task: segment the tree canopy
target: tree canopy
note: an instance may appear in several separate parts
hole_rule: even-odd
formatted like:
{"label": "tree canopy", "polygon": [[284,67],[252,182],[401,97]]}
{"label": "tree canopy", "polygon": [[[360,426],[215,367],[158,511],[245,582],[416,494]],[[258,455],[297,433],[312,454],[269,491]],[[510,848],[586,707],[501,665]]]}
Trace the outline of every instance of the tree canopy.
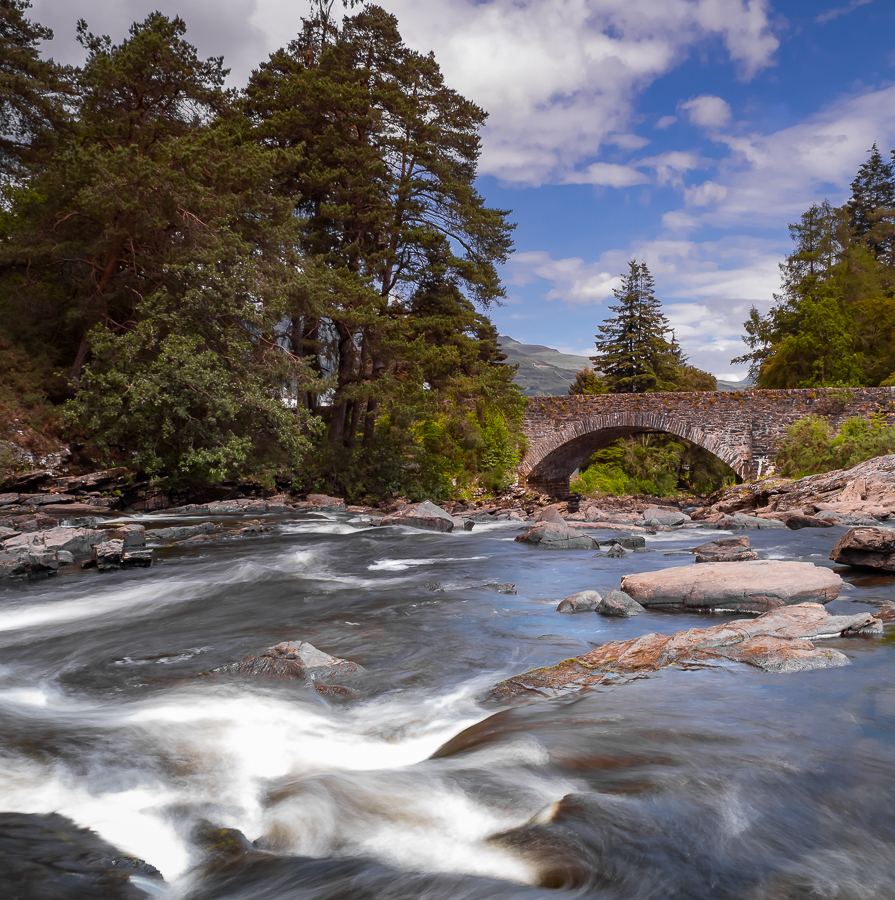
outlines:
{"label": "tree canopy", "polygon": [[827,202],[812,205],[789,229],[795,248],[781,265],[781,289],[768,313],[762,316],[754,306],[744,326],[750,352],[732,361],[736,364],[748,363],[750,376],[758,387],[775,388],[895,384],[895,256],[892,251],[895,227],[895,151],[892,163],[886,163],[875,144],[851,185],[852,195],[844,206],[835,209]]}
{"label": "tree canopy", "polygon": [[335,23],[328,3],[319,3],[297,38],[260,65],[243,91],[226,90],[223,58],[203,59],[187,38],[185,21],[155,12],[135,24],[120,44],[77,24],[85,62],[65,71],[42,59],[37,44],[52,35],[26,19],[27,0],[0,0],[0,37],[9,50],[1,67],[6,201],[0,212],[0,331],[57,375],[44,378],[46,397],[63,405],[72,432],[104,453],[132,460],[150,474],[175,480],[212,480],[263,471],[358,493],[416,489],[445,494],[478,482],[498,486],[508,478],[519,450],[522,401],[484,311],[504,294],[496,272],[512,248],[506,212],[488,208],[474,186],[484,112],[445,85],[436,61],[403,45],[395,18],[374,5]]}

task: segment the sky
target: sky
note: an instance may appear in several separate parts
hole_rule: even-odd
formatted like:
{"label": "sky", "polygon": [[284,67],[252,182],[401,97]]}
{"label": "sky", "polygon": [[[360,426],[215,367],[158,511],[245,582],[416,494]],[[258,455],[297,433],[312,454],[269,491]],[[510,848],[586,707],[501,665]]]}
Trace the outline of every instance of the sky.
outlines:
{"label": "sky", "polygon": [[[726,379],[741,379],[746,369],[729,361],[745,351],[740,336],[751,305],[766,313],[780,284],[778,267],[791,245],[787,227],[816,201],[845,202],[853,177],[875,142],[887,157],[895,145],[895,2],[891,0],[380,0],[380,5],[396,15],[406,44],[436,56],[447,84],[488,111],[477,187],[491,206],[513,210],[515,253],[502,272],[507,294],[504,305],[489,312],[499,331],[525,343],[547,344],[568,353],[592,354],[594,335],[630,258],[646,262],[655,278],[657,297],[691,363]],[[74,38],[77,19],[86,18],[91,31],[122,40],[130,23],[156,9],[186,20],[189,39],[207,56],[224,55],[232,86],[242,86],[253,68],[297,34],[308,0],[32,0],[32,18],[56,31],[45,52],[63,62],[77,63],[84,57]]]}

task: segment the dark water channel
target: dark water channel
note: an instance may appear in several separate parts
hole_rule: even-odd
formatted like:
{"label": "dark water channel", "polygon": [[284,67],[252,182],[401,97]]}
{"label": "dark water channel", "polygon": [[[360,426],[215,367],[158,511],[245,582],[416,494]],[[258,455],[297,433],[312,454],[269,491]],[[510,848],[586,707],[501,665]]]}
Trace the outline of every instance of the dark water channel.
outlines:
{"label": "dark water channel", "polygon": [[[520,526],[479,526],[471,533],[441,535],[396,528],[364,529],[333,516],[280,520],[273,535],[226,543],[157,550],[151,570],[108,574],[72,571],[54,580],[0,588],[0,810],[63,814],[163,870],[170,898],[528,898],[557,896],[768,900],[895,897],[895,646],[893,636],[831,640],[853,661],[848,668],[777,676],[733,665],[664,672],[576,697],[496,711],[478,703],[482,692],[502,677],[585,652],[596,644],[655,631],[669,633],[721,618],[647,613],[628,621],[556,614],[557,600],[578,590],[615,588],[624,573],[691,564],[688,558],[662,555],[719,535],[694,529],[647,538],[653,552],[615,560],[580,551],[539,551],[512,542]],[[300,639],[365,666],[355,702],[333,704],[303,686],[276,682],[215,682],[195,674],[286,639]],[[278,853],[202,880],[189,834],[203,820],[238,829]],[[841,529],[749,532],[754,548],[767,558],[809,560],[823,565]],[[892,579],[856,577],[829,609],[854,613],[866,599],[895,599]],[[499,594],[486,582],[515,582],[518,595]]]}

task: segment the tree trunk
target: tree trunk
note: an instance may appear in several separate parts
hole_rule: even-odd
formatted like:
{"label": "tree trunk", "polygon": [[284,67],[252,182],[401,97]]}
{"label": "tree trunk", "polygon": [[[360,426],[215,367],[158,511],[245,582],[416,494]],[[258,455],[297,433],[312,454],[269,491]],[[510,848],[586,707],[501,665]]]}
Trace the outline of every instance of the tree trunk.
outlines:
{"label": "tree trunk", "polygon": [[354,359],[354,344],[351,331],[343,322],[334,322],[338,335],[338,364],[337,385],[334,398],[332,417],[328,435],[330,443],[334,448],[344,447],[347,404],[344,398],[344,388],[353,379]]}

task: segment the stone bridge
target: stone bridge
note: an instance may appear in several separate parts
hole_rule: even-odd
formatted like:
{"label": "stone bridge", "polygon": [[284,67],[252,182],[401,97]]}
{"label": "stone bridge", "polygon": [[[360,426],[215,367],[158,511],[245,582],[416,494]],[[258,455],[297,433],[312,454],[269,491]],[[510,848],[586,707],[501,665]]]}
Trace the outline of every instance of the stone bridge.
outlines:
{"label": "stone bridge", "polygon": [[587,395],[530,398],[522,423],[529,447],[518,468],[519,482],[533,489],[556,496],[568,495],[570,476],[595,452],[623,436],[647,432],[665,432],[701,446],[723,460],[745,481],[773,473],[772,460],[788,425],[809,414],[823,415],[836,427],[849,417],[879,415],[895,425],[895,388],[856,388],[840,389],[744,390],[746,391]]}

